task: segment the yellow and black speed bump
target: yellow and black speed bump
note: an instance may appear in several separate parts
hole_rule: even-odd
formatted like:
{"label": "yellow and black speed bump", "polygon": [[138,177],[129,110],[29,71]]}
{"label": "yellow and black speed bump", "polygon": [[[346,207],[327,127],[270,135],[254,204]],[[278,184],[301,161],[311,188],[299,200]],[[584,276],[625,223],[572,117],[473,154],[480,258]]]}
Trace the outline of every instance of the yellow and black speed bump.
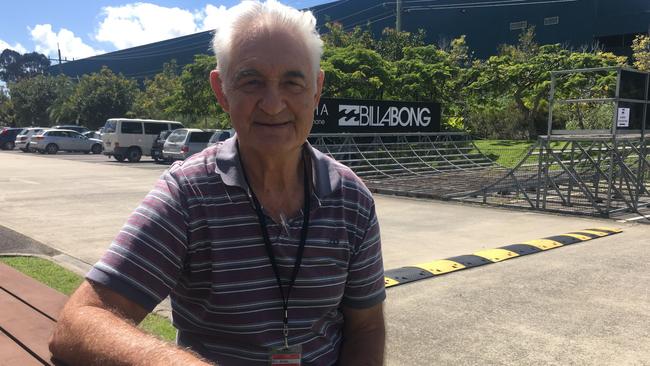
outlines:
{"label": "yellow and black speed bump", "polygon": [[601,227],[572,232],[565,234],[508,245],[499,248],[482,250],[469,255],[463,255],[421,264],[385,271],[385,287],[391,287],[464,269],[476,267],[509,259],[577,243],[615,234],[622,232],[620,229]]}

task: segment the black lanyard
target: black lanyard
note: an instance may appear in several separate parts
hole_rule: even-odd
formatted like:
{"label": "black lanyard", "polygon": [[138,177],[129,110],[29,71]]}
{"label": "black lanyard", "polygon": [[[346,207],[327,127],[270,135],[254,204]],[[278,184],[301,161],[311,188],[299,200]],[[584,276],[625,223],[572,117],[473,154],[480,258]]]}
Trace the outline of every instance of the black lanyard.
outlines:
{"label": "black lanyard", "polygon": [[[304,182],[304,196],[303,223],[301,231],[300,242],[293,270],[291,279],[288,285],[286,298],[271,242],[268,233],[266,219],[261,206],[251,186],[242,162],[241,165],[243,176],[249,188],[251,196],[260,225],[265,247],[271,263],[280,292],[283,304],[283,324],[284,346],[288,349],[288,307],[291,291],[294,285],[301,265],[308,232],[310,209],[310,175],[307,168],[307,160],[308,156],[303,152]],[[241,161],[241,154],[237,142],[237,151]]]}

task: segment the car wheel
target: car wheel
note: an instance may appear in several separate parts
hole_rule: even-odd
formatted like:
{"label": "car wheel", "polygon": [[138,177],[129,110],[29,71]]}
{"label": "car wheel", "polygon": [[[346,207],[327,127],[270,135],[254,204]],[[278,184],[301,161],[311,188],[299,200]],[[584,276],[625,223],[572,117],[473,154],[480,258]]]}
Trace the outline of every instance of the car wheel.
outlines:
{"label": "car wheel", "polygon": [[139,148],[133,147],[127,151],[127,158],[129,161],[130,162],[136,162],[140,161],[142,154]]}
{"label": "car wheel", "polygon": [[99,144],[94,144],[91,148],[90,152],[92,152],[94,154],[100,154],[102,151],[102,146]]}
{"label": "car wheel", "polygon": [[118,155],[113,155],[113,156],[117,161],[122,162],[125,160],[125,156],[117,154]]}
{"label": "car wheel", "polygon": [[15,146],[15,143],[11,141],[7,141],[3,146],[3,149],[6,150],[13,150]]}
{"label": "car wheel", "polygon": [[59,148],[56,144],[48,144],[45,149],[48,155],[49,154],[55,154],[58,152]]}

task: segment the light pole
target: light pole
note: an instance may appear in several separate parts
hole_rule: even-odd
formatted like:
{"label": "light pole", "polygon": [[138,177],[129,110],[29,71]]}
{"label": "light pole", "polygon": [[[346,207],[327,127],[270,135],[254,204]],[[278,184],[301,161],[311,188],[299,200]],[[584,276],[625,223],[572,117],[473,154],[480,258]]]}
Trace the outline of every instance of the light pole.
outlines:
{"label": "light pole", "polygon": [[396,0],[396,28],[397,32],[401,32],[402,28],[401,26],[402,22],[402,0]]}

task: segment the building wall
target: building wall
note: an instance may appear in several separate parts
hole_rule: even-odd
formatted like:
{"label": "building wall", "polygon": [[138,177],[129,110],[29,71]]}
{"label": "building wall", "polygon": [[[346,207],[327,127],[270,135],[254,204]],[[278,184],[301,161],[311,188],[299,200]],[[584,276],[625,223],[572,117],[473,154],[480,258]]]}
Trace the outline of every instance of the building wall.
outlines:
{"label": "building wall", "polygon": [[[625,55],[631,54],[629,46],[634,35],[647,32],[650,24],[650,0],[412,0],[403,0],[402,30],[414,32],[421,28],[426,30],[428,43],[444,44],[461,35],[466,35],[467,42],[475,57],[485,58],[496,53],[500,44],[517,42],[521,29],[510,29],[519,22],[535,26],[538,43],[560,43],[572,47],[590,46],[599,41],[609,50]],[[150,78],[162,70],[162,65],[174,58],[181,67],[192,62],[195,54],[210,54],[211,31],[209,31],[163,41],[53,66],[50,71],[55,74],[60,72],[73,77],[97,71],[104,65],[119,73],[139,79]],[[326,31],[325,24],[328,20],[342,24],[345,29],[350,30],[356,26],[369,27],[377,37],[385,27],[395,27],[396,17],[395,1],[369,0],[339,0],[312,8],[321,32]],[[551,22],[556,16],[557,24]]]}
{"label": "building wall", "polygon": [[[444,44],[457,37],[464,34],[470,48],[476,57],[485,58],[496,53],[499,45],[506,43],[516,43],[521,30],[511,28],[511,23],[523,22],[536,27],[537,41],[541,43],[560,43],[576,48],[592,45],[601,38],[646,33],[650,22],[650,1],[645,0],[461,0],[413,1],[403,0],[402,30],[414,32],[421,28],[427,31],[427,43]],[[376,0],[357,0],[351,1],[342,0],[313,8],[320,25],[329,20],[341,23],[345,29],[351,29],[356,25],[369,26],[375,35],[380,35],[384,27],[395,27],[395,1],[388,3]],[[624,50],[619,47],[611,49],[620,53]]]}

